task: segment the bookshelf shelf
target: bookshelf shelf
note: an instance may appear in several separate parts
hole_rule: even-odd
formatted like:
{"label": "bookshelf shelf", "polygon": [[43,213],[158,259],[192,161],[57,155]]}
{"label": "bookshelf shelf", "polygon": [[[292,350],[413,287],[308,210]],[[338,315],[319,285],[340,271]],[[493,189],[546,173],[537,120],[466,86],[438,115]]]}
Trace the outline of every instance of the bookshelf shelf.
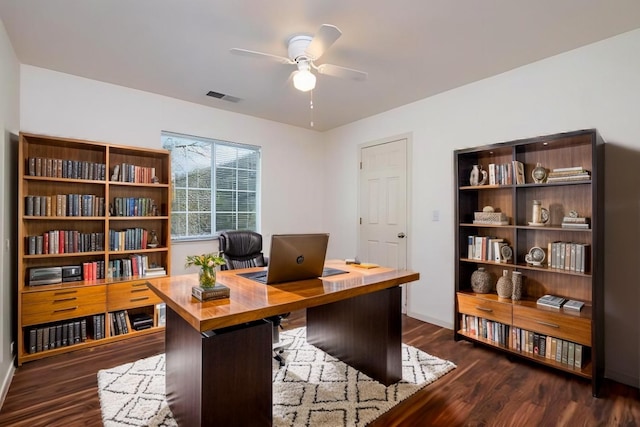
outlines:
{"label": "bookshelf shelf", "polygon": [[[170,158],[167,150],[141,148],[25,133],[21,133],[19,146],[18,231],[18,279],[17,286],[18,364],[159,331],[164,328],[158,321],[162,303],[147,288],[148,283],[161,276],[147,277],[139,274],[146,265],[163,267],[166,275],[170,275]],[[124,313],[125,324],[129,325],[128,316],[142,311],[154,320],[152,326],[140,331],[128,327],[126,333],[115,334],[114,327],[109,321],[109,314],[117,310]],[[129,229],[137,229],[141,234],[132,236],[131,245],[142,249],[120,251],[110,250],[110,231],[122,234]],[[116,198],[136,205],[133,214],[144,208],[146,216],[112,216],[109,208],[116,205]],[[141,237],[151,230],[155,231],[160,247],[147,248]],[[29,284],[34,271],[52,281],[64,280],[60,283]],[[81,267],[81,275],[65,276],[63,267]],[[121,276],[115,276],[115,265],[122,266]],[[111,180],[117,171],[117,177],[128,182]],[[41,214],[27,215],[32,210]],[[65,331],[57,337],[58,330]]]}
{"label": "bookshelf shelf", "polygon": [[[604,142],[596,130],[590,129],[506,142],[455,151],[455,210],[457,217],[455,249],[455,340],[464,339],[496,348],[500,351],[590,380],[594,397],[598,392],[604,375],[604,292],[602,247],[603,237],[603,154]],[[471,289],[471,274],[480,266],[494,276],[493,284],[504,272],[522,272],[524,298],[518,301],[498,297],[495,290],[488,294],[476,294]],[[578,167],[588,171],[590,179],[552,182],[534,182],[532,171],[539,163],[549,171],[562,168]],[[579,312],[541,307],[535,301],[545,293],[584,302],[585,306]],[[475,164],[489,171],[501,168],[501,185],[468,186],[470,174]],[[489,205],[509,218],[509,225],[488,225],[473,223],[474,215]],[[540,201],[549,214],[548,222],[540,227],[532,217],[533,200]],[[564,228],[565,218],[576,212],[590,224],[588,228]],[[533,247],[544,250],[545,258],[542,265],[526,263],[525,257]],[[495,256],[496,249],[490,250],[492,244],[498,249],[504,243],[512,249],[513,257],[508,262]],[[546,342],[556,341],[555,349],[568,347],[566,358],[560,353],[554,357],[546,350]],[[544,355],[539,355],[527,347],[529,338],[542,347],[541,339],[545,340]],[[519,179],[516,174],[518,163],[523,167]],[[570,354],[580,354],[580,360],[570,359]]]}

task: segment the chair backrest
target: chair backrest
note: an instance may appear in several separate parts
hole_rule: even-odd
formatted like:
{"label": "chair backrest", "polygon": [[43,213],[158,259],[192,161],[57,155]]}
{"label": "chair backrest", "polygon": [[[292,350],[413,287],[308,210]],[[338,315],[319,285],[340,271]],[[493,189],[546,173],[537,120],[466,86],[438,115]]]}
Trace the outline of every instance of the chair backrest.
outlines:
{"label": "chair backrest", "polygon": [[219,247],[226,264],[221,267],[223,270],[227,270],[254,267],[261,267],[266,266],[266,261],[262,251],[262,235],[256,232],[247,230],[239,230],[235,231],[224,231],[219,234]]}

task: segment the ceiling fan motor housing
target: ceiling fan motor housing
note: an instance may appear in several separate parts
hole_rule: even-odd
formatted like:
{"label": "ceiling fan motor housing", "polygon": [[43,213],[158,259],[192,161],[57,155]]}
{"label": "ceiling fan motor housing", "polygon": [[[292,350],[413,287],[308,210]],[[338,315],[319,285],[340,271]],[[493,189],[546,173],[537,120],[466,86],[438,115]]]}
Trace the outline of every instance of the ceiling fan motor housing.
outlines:
{"label": "ceiling fan motor housing", "polygon": [[305,51],[311,42],[313,37],[305,35],[297,35],[290,38],[288,44],[288,55],[291,60],[297,63],[300,61],[311,61],[315,59],[308,56]]}

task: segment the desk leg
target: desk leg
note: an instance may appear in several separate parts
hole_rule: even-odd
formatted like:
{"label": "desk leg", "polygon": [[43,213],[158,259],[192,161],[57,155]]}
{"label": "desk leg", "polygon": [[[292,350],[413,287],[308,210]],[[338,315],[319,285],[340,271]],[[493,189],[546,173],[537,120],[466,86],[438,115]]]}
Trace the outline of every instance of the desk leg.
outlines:
{"label": "desk leg", "polygon": [[271,353],[272,327],[270,323],[261,321],[204,333],[199,332],[167,306],[166,339],[166,395],[171,410],[179,426],[272,426],[272,360]]}
{"label": "desk leg", "polygon": [[373,293],[307,309],[307,341],[385,385],[393,384],[402,378],[401,341],[402,328],[401,321],[401,287],[395,287]]}

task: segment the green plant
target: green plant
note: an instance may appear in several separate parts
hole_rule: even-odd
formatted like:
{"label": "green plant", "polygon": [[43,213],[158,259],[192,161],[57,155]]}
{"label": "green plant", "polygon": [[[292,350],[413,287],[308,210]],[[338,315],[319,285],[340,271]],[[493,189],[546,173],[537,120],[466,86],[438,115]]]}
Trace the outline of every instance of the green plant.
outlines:
{"label": "green plant", "polygon": [[189,267],[194,265],[200,267],[204,269],[212,269],[218,266],[224,265],[226,263],[223,257],[221,257],[219,252],[215,253],[210,253],[198,255],[190,255],[186,257],[186,262],[185,267]]}

